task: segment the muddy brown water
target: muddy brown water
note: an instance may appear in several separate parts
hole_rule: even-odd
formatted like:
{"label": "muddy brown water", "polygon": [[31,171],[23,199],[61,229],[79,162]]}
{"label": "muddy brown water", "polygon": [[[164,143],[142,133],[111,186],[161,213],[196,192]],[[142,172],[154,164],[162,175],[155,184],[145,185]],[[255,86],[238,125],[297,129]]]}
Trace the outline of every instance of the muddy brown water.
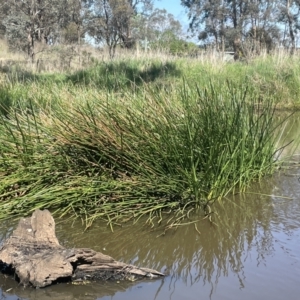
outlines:
{"label": "muddy brown water", "polygon": [[[67,247],[89,247],[112,256],[116,259],[141,266],[153,268],[168,273],[165,278],[153,281],[123,282],[109,282],[89,283],[85,285],[60,284],[39,290],[19,286],[12,277],[0,275],[0,299],[6,300],[27,299],[35,300],[62,299],[75,299],[130,300],[134,299],[153,300],[209,299],[218,300],[257,300],[264,299],[280,300],[284,299],[295,300],[300,299],[300,169],[299,164],[288,170],[282,170],[272,177],[264,179],[261,183],[253,184],[246,194],[227,198],[215,204],[214,209],[218,214],[215,220],[218,226],[215,226],[198,216],[197,231],[194,224],[181,227],[176,230],[167,231],[165,235],[158,236],[163,232],[159,227],[155,231],[144,225],[142,220],[135,225],[129,224],[122,227],[115,227],[113,234],[104,223],[97,222],[85,233],[81,222],[72,222],[57,220],[57,235],[62,244]],[[285,128],[282,137],[290,140],[300,135],[300,114],[296,114],[290,121],[290,125]],[[0,226],[0,241],[4,240],[11,232],[15,225],[11,222],[3,222]],[[296,150],[298,154],[294,156],[295,162],[300,163],[300,151]]]}

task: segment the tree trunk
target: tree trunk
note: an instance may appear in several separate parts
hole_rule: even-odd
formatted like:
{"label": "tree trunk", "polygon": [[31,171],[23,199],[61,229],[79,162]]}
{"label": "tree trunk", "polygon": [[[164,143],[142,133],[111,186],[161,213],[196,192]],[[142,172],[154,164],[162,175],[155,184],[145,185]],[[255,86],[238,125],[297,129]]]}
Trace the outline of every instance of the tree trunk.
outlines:
{"label": "tree trunk", "polygon": [[293,29],[293,21],[292,17],[290,13],[290,0],[287,0],[286,5],[287,15],[289,28],[289,32],[292,46],[291,49],[290,54],[293,55],[295,51],[296,46],[295,45],[295,37]]}
{"label": "tree trunk", "polygon": [[31,61],[31,63],[34,63],[35,59],[35,44],[34,37],[32,33],[32,32],[31,30],[28,34],[28,56]]}
{"label": "tree trunk", "polygon": [[2,272],[14,273],[21,283],[25,286],[30,285],[34,287],[44,287],[53,283],[60,282],[84,280],[87,278],[92,281],[113,279],[118,280],[123,280],[127,279],[131,281],[146,278],[161,278],[164,274],[151,269],[135,267],[115,260],[109,256],[87,248],[78,248],[67,249],[60,245],[55,233],[55,223],[53,218],[48,210],[36,210],[31,217],[21,219],[17,227],[9,238],[5,242],[0,249],[0,265]]}
{"label": "tree trunk", "polygon": [[77,26],[77,31],[78,47],[79,63],[80,68],[82,66],[81,51],[81,29],[79,23]]}
{"label": "tree trunk", "polygon": [[241,49],[240,44],[240,40],[237,36],[234,40],[233,44],[234,52],[234,60],[238,60],[240,59]]}

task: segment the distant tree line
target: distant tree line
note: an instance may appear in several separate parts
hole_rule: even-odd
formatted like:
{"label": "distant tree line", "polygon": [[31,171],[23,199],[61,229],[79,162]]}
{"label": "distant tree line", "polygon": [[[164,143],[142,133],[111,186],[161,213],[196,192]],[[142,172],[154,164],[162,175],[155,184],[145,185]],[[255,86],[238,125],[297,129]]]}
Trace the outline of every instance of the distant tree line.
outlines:
{"label": "distant tree line", "polygon": [[11,49],[25,52],[33,62],[37,53],[49,45],[74,44],[81,45],[88,36],[94,43],[108,48],[110,56],[114,57],[117,46],[127,49],[139,47],[143,50],[165,48],[172,53],[182,52],[191,47],[191,43],[187,43],[183,36],[181,24],[170,14],[166,10],[154,9],[152,0],[0,0],[0,35],[7,40]]}
{"label": "distant tree line", "polygon": [[230,49],[234,51],[237,58],[247,52],[258,53],[263,49],[270,50],[278,45],[289,49],[293,54],[297,45],[297,38],[300,27],[300,21],[299,17],[300,11],[300,0],[181,0],[181,4],[185,7],[188,13],[190,21],[190,28],[204,44],[212,44],[218,50],[223,51],[226,49]]}

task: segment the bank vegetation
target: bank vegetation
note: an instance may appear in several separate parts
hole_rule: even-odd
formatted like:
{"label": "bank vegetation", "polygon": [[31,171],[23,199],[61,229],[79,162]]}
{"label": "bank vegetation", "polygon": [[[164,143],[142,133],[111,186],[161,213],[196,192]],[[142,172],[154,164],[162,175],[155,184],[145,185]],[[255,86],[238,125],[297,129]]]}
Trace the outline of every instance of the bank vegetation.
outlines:
{"label": "bank vegetation", "polygon": [[105,219],[111,227],[146,216],[146,222],[152,226],[159,224],[171,226],[189,218],[196,211],[212,220],[214,202],[231,193],[245,191],[250,183],[274,172],[281,162],[279,158],[283,147],[291,141],[278,142],[284,121],[277,119],[274,114],[279,107],[294,110],[299,107],[300,79],[299,57],[276,53],[247,61],[225,62],[222,58],[205,54],[195,58],[181,58],[170,56],[121,57],[112,61],[96,59],[86,68],[64,72],[33,72],[19,65],[2,67],[0,90],[1,105],[0,124],[0,218],[27,215],[37,208],[46,208],[60,216],[65,215],[84,218],[88,227],[97,218]]}

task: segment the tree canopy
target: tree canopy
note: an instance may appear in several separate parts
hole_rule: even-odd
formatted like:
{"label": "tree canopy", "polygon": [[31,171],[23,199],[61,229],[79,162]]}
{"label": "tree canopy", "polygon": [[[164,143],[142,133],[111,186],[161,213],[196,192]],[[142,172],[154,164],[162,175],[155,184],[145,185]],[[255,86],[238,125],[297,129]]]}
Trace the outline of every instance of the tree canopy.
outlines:
{"label": "tree canopy", "polygon": [[[134,48],[139,44],[144,50],[161,48],[175,54],[181,53],[195,45],[187,42],[183,32],[181,23],[171,14],[164,9],[154,9],[153,0],[0,0],[0,35],[6,38],[11,49],[24,51],[33,62],[39,45],[76,44],[80,45],[85,37],[89,36],[93,39],[94,43],[107,46],[110,56],[113,57],[117,46],[128,49]],[[185,8],[189,18],[190,29],[198,38],[203,45],[209,45],[220,51],[230,50],[235,52],[235,57],[237,58],[248,53],[258,54],[263,49],[271,50],[279,46],[288,48],[293,53],[297,45],[298,32],[300,28],[299,16],[300,12],[300,0],[181,0],[181,4]]]}
{"label": "tree canopy", "polygon": [[271,49],[277,46],[282,46],[287,47],[293,52],[296,47],[296,39],[300,25],[299,20],[300,4],[300,0],[181,0],[181,4],[186,8],[190,22],[190,29],[198,35],[199,39],[204,43],[213,45],[218,50],[230,49],[234,50],[237,57],[247,51],[251,51],[258,54],[262,48]]}

